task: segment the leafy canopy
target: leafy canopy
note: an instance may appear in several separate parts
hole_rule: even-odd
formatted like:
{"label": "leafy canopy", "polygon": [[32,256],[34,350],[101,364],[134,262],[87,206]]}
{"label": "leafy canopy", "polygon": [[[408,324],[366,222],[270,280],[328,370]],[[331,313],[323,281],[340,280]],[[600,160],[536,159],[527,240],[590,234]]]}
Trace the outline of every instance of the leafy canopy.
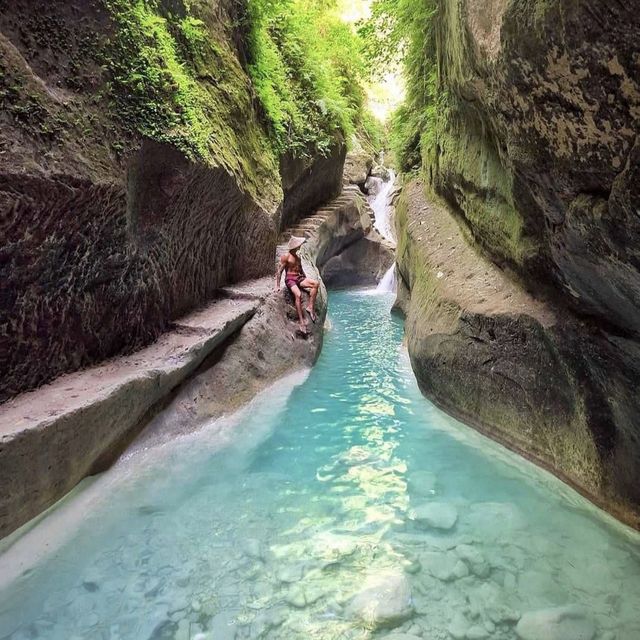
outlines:
{"label": "leafy canopy", "polygon": [[407,89],[406,100],[392,116],[390,142],[397,163],[403,171],[415,170],[421,166],[421,151],[434,144],[437,120],[442,104],[443,96],[439,94],[438,85],[434,20],[437,14],[437,0],[374,0],[371,9],[371,17],[360,25],[359,31],[367,56],[381,64],[401,60]]}
{"label": "leafy canopy", "polygon": [[306,155],[314,151],[327,152],[339,132],[348,139],[359,126],[374,127],[366,112],[363,84],[366,72],[361,40],[351,27],[339,18],[336,0],[248,0],[249,46],[249,72],[272,132],[278,152],[288,150],[298,155]]}

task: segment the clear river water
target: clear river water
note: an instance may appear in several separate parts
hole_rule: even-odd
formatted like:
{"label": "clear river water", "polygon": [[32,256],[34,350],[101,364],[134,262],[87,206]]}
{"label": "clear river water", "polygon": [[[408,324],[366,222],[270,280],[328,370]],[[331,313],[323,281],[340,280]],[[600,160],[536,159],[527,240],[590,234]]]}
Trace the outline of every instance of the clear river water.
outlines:
{"label": "clear river water", "polygon": [[393,296],[358,292],[332,292],[328,327],[321,359],[310,372],[290,376],[256,398],[245,411],[158,448],[131,452],[110,471],[86,483],[19,538],[6,542],[0,561],[0,639],[95,640],[366,639],[401,633],[426,640],[497,638],[535,640],[637,640],[640,636],[640,541],[637,535],[604,515],[556,479],[441,413],[419,394],[402,342],[402,321],[389,313]]}

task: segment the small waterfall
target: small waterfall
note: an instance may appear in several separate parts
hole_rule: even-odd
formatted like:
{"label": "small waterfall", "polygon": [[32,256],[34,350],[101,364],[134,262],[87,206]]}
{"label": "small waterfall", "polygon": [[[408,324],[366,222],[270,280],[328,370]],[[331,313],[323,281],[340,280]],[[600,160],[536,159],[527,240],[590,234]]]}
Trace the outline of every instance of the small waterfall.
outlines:
{"label": "small waterfall", "polygon": [[[379,178],[375,178],[375,193],[369,200],[370,204],[375,216],[375,227],[384,238],[395,244],[395,237],[391,222],[393,208],[390,199],[390,195],[395,185],[396,176],[393,170],[389,169],[389,180],[383,181]],[[397,284],[396,279],[396,271],[394,262],[376,287],[376,293],[395,293]]]}
{"label": "small waterfall", "polygon": [[395,242],[394,233],[391,224],[391,212],[392,208],[389,199],[390,194],[394,187],[396,176],[394,171],[389,168],[389,180],[383,181],[379,178],[375,179],[376,183],[375,195],[368,200],[375,216],[375,227],[385,239]]}
{"label": "small waterfall", "polygon": [[397,283],[396,266],[394,262],[379,283],[376,289],[376,292],[381,293],[396,293]]}

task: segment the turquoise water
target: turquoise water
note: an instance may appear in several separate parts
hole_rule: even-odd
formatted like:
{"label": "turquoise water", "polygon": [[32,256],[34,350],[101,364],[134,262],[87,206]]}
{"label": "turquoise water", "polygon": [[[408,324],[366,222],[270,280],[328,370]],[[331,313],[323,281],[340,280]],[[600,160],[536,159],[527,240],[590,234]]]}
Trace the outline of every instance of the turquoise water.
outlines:
{"label": "turquoise water", "polygon": [[[390,315],[391,297],[341,291],[330,296],[330,326],[319,362],[305,380],[295,375],[258,397],[245,412],[155,450],[134,452],[108,473],[78,491],[0,556],[0,639],[95,640],[225,640],[233,638],[303,639],[374,638],[390,634],[384,626],[428,640],[456,638],[516,638],[516,628],[526,640],[640,639],[640,543],[637,536],[606,518],[559,482],[439,412],[419,394],[402,347],[402,322]],[[547,612],[532,618],[530,612],[565,606],[555,628]]]}

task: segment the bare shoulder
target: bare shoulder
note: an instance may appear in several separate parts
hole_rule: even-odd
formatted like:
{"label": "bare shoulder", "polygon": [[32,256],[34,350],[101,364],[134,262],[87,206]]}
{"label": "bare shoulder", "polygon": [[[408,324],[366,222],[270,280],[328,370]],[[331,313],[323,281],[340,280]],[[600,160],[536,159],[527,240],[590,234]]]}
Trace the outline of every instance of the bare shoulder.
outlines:
{"label": "bare shoulder", "polygon": [[290,254],[286,253],[281,256],[280,256],[279,260],[280,264],[286,264],[288,261],[289,255]]}

